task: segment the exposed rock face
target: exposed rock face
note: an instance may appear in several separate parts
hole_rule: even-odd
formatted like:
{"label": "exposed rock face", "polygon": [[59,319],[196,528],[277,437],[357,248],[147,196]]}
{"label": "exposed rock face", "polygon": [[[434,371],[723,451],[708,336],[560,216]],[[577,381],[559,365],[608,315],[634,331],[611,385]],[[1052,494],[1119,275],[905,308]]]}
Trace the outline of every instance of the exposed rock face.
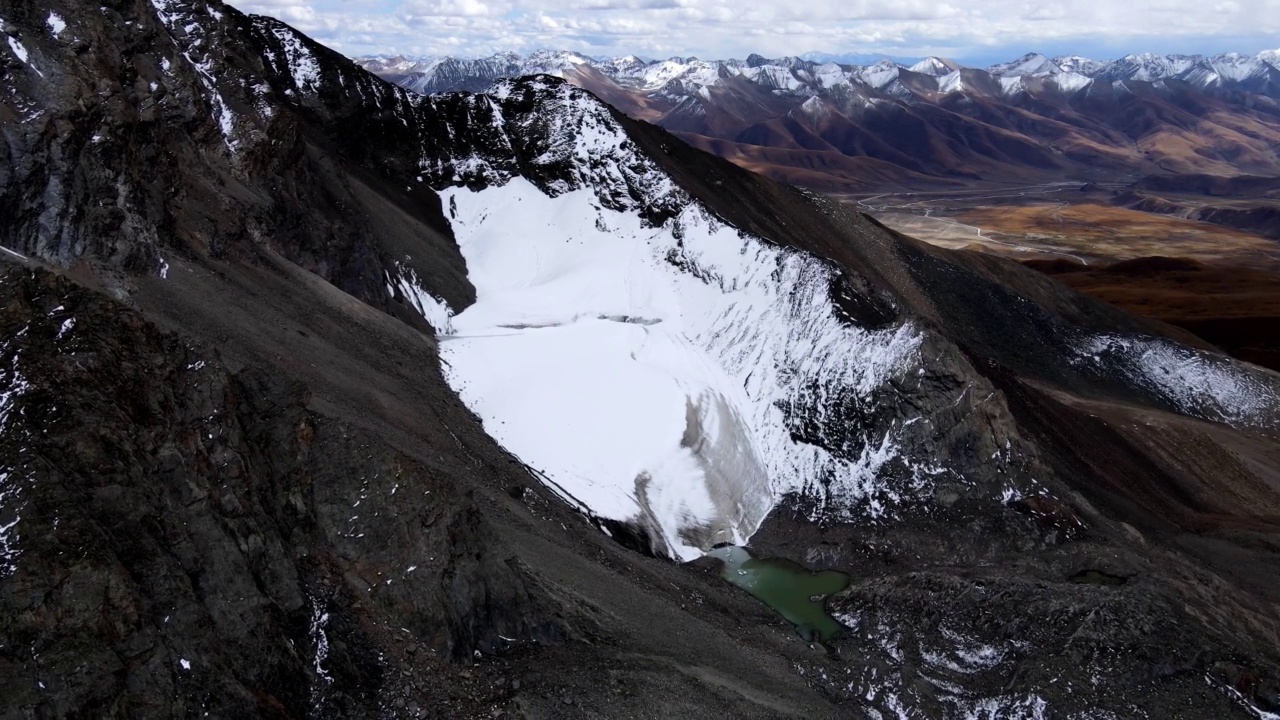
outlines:
{"label": "exposed rock face", "polygon": [[[897,436],[896,455],[877,470],[875,488],[902,491],[905,500],[886,517],[848,522],[814,502],[821,494],[799,493],[786,499],[753,540],[755,548],[853,572],[853,587],[831,603],[855,631],[837,646],[851,662],[810,668],[833,679],[826,686],[891,714],[896,706],[928,708],[937,715],[997,709],[1017,715],[1052,711],[1080,717],[1104,707],[1123,717],[1134,707],[1227,714],[1240,696],[1267,709],[1274,707],[1275,669],[1276,656],[1268,646],[1278,629],[1268,611],[1280,588],[1256,574],[1273,556],[1276,475],[1276,375],[1162,340],[1160,329],[985,256],[947,253],[901,238],[831,202],[713,172],[714,161],[671,144],[671,151],[653,154],[676,179],[728,222],[763,237],[780,238],[840,263],[847,271],[852,322],[873,326],[894,315],[910,317],[925,331],[920,373],[874,392],[841,415],[809,440],[832,447],[873,448],[877,434],[859,435],[888,416],[929,431]],[[1096,357],[1081,351],[1110,336],[1129,338],[1143,349],[1107,348]],[[630,131],[642,148],[664,147],[663,133],[635,124]],[[1249,670],[1226,671],[1227,646],[1250,655]],[[910,462],[934,459],[924,485]],[[945,624],[955,612],[974,613],[961,630]],[[1114,630],[1090,629],[1104,607]],[[1214,373],[1229,364],[1241,373],[1234,382]],[[1026,647],[1059,648],[1031,659],[1021,654]],[[1022,680],[1033,666],[1046,675],[1032,684]],[[1156,626],[1171,645],[1146,639]]]}
{"label": "exposed rock face", "polygon": [[10,268],[2,285],[4,357],[10,388],[21,387],[7,402],[4,428],[6,564],[2,606],[7,708],[21,712],[184,715],[280,712],[292,717],[360,714],[415,681],[400,628],[442,659],[495,651],[516,642],[559,639],[559,624],[536,605],[519,568],[508,563],[471,494],[363,429],[310,412],[306,387],[281,375],[248,368],[231,373],[213,353],[156,330],[135,313],[46,273]]}
{"label": "exposed rock face", "polygon": [[[433,197],[414,182],[419,158],[410,153],[388,153],[387,148],[412,145],[422,133],[437,135],[446,120],[415,108],[408,94],[377,80],[273,19],[247,17],[231,8],[210,11],[203,1],[146,0],[89,7],[0,6],[0,14],[28,49],[28,62],[6,67],[4,143],[10,160],[0,178],[5,206],[4,245],[66,267],[87,259],[103,268],[156,275],[171,254],[229,259],[251,258],[259,246],[269,247],[364,301],[385,303],[384,278],[399,266],[414,268],[454,304],[465,305],[473,295]],[[55,36],[45,23],[48,12],[57,12],[67,26]],[[413,253],[433,257],[429,265],[413,261]],[[430,131],[417,127],[429,117],[434,123]]]}
{"label": "exposed rock face", "polygon": [[[0,293],[0,700],[32,715],[475,716],[499,710],[531,716],[881,716],[886,714],[1056,716],[1245,716],[1277,709],[1276,517],[1280,516],[1277,375],[1164,339],[1164,328],[1086,299],[1014,263],[924,247],[826,199],[766,181],[624,116],[560,81],[542,76],[501,84],[493,96],[417,97],[382,82],[281,24],[201,0],[36,8],[0,1],[4,31],[24,52],[5,57],[0,125],[10,163],[0,170],[0,237],[8,265]],[[477,300],[451,199],[495,191],[525,182],[548,204],[581,196],[648,233],[668,274],[725,304],[686,337],[741,386],[751,430],[731,439],[760,449],[776,505],[752,538],[756,550],[851,573],[854,583],[827,604],[849,630],[822,652],[713,577],[620,546],[663,552],[650,525],[585,521],[499,445],[444,381],[442,341]],[[859,350],[897,337],[911,340],[886,373],[867,373]],[[682,405],[676,441],[702,448]],[[753,305],[732,294],[754,283],[765,289]],[[735,365],[722,350],[761,350]],[[530,227],[499,228],[515,243]]]}

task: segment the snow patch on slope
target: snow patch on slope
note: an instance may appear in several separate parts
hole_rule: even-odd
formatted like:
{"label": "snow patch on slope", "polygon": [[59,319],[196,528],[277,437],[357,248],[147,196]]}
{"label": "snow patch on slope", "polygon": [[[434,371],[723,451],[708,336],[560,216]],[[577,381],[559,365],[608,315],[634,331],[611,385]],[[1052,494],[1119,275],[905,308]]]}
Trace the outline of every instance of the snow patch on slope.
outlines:
{"label": "snow patch on slope", "polygon": [[[17,570],[16,562],[20,554],[18,526],[21,520],[22,502],[21,488],[15,475],[17,469],[0,460],[0,578],[12,576]],[[10,422],[18,400],[31,387],[18,369],[18,352],[14,349],[7,367],[0,369],[0,438],[8,434]],[[9,354],[9,342],[4,342],[0,347],[0,358]],[[25,327],[18,335],[26,332]]]}
{"label": "snow patch on slope", "polygon": [[[215,63],[209,56],[211,44],[206,29],[191,17],[184,17],[182,13],[187,11],[175,0],[151,0],[159,18],[166,27],[180,52],[196,72],[199,81],[206,91],[212,108],[213,120],[220,130],[228,150],[234,155],[240,145],[234,135],[235,117],[217,88],[217,80],[215,76]],[[164,60],[164,70],[169,71],[167,60]]]}
{"label": "snow patch on slope", "polygon": [[51,11],[48,16],[46,22],[51,31],[55,37],[59,37],[66,27],[66,24],[62,17],[55,12]]}
{"label": "snow patch on slope", "polygon": [[290,27],[280,24],[273,24],[269,30],[281,43],[285,51],[289,72],[298,90],[319,90],[321,77],[320,67],[311,50],[304,44],[299,36]]}
{"label": "snow patch on slope", "polygon": [[957,70],[942,76],[938,77],[938,88],[939,92],[945,94],[955,92],[961,92],[967,89],[964,82],[962,74],[959,70]]}
{"label": "snow patch on slope", "polygon": [[1265,377],[1266,372],[1222,357],[1200,352],[1164,339],[1101,334],[1087,337],[1077,344],[1078,361],[1100,367],[1117,368],[1122,375],[1135,384],[1158,394],[1186,414],[1204,419],[1248,426],[1273,427],[1280,409],[1280,397]]}
{"label": "snow patch on slope", "polygon": [[387,272],[386,281],[388,295],[394,297],[398,288],[406,302],[418,312],[432,327],[439,336],[452,333],[452,320],[453,312],[446,302],[428,292],[412,268],[395,262],[396,273]]}
{"label": "snow patch on slope", "polygon": [[1079,91],[1092,84],[1093,80],[1088,76],[1075,72],[1066,71],[1053,77],[1053,80],[1063,92],[1070,93]]}
{"label": "snow patch on slope", "polygon": [[[10,35],[7,40],[11,50],[18,59],[29,67],[43,78],[43,74],[30,60],[29,52],[24,45],[17,37]],[[0,17],[0,24],[3,24],[3,19]]]}
{"label": "snow patch on slope", "polygon": [[12,36],[8,36],[8,42],[12,51],[19,60],[25,64],[29,62],[29,55],[24,45],[16,38]]}
{"label": "snow patch on slope", "polygon": [[1007,96],[1014,96],[1026,91],[1026,85],[1022,76],[1014,76],[1012,77],[998,77],[1000,86],[1001,94]]}

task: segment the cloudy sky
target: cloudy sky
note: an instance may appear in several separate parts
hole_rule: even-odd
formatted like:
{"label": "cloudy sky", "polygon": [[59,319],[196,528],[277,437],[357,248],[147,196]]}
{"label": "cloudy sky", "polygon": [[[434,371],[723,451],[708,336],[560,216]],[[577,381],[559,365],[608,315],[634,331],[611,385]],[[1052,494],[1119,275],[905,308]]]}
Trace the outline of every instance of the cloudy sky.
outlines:
{"label": "cloudy sky", "polygon": [[581,0],[229,0],[241,10],[275,16],[348,55],[385,54],[482,56],[509,49],[522,53],[541,48],[568,49],[595,55],[635,54],[656,59],[685,54],[706,58],[744,57],[753,51],[771,57],[813,51],[914,57],[935,54],[977,64],[1006,60],[1031,50],[1052,54],[1078,53],[1105,60],[1131,52],[1191,53],[1252,52],[1280,47],[1280,0],[1078,0],[1070,3],[1039,0]]}

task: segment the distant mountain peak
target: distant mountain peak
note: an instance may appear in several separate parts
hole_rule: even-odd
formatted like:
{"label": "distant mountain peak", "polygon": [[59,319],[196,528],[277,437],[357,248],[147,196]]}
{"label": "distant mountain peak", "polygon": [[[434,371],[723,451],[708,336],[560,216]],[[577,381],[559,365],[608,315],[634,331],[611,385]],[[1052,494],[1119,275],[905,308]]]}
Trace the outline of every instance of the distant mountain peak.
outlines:
{"label": "distant mountain peak", "polygon": [[935,77],[943,76],[960,69],[960,65],[950,60],[934,56],[930,56],[912,65],[909,69],[914,72]]}
{"label": "distant mountain peak", "polygon": [[[836,92],[836,88],[863,88],[840,102],[866,104],[868,92],[908,101],[951,94],[1013,97],[1054,88],[1063,93],[1075,93],[1101,80],[1126,93],[1130,81],[1155,83],[1174,79],[1204,90],[1225,91],[1236,87],[1273,96],[1280,95],[1280,49],[1256,54],[1227,53],[1211,56],[1144,53],[1133,53],[1116,60],[1100,61],[1079,55],[1062,55],[1052,59],[1036,51],[983,69],[966,67],[952,60],[935,55],[908,64],[888,57],[860,56],[867,64],[844,63],[852,57],[818,53],[770,58],[755,52],[742,59],[702,60],[695,56],[673,56],[663,60],[647,60],[633,54],[595,59],[581,52],[542,48],[524,56],[510,51],[483,58],[412,59],[403,55],[357,58],[365,68],[420,94],[459,90],[482,91],[499,79],[541,73],[560,76],[581,75],[590,68],[597,83],[614,83],[618,92],[636,92],[679,105],[684,99],[706,99],[706,89],[731,79],[742,79],[774,95],[795,97],[798,102]],[[1053,82],[1028,82],[1053,78]]]}
{"label": "distant mountain peak", "polygon": [[1046,56],[1037,52],[1032,52],[1008,63],[1002,63],[991,66],[988,70],[992,75],[1003,77],[1019,77],[1023,76],[1038,77],[1057,74],[1063,72],[1061,68]]}

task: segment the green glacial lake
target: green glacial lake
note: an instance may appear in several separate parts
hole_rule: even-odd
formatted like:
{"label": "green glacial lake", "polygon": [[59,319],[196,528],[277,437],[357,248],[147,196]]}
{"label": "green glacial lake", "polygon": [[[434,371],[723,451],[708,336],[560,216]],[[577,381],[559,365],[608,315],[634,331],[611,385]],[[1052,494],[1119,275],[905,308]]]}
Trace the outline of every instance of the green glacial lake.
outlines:
{"label": "green glacial lake", "polygon": [[826,612],[823,603],[827,596],[845,589],[849,583],[848,575],[832,570],[813,572],[792,561],[775,558],[753,558],[745,548],[726,545],[707,554],[724,562],[722,575],[726,580],[742,588],[772,608],[794,625],[802,638],[809,642],[829,640],[843,627]]}

